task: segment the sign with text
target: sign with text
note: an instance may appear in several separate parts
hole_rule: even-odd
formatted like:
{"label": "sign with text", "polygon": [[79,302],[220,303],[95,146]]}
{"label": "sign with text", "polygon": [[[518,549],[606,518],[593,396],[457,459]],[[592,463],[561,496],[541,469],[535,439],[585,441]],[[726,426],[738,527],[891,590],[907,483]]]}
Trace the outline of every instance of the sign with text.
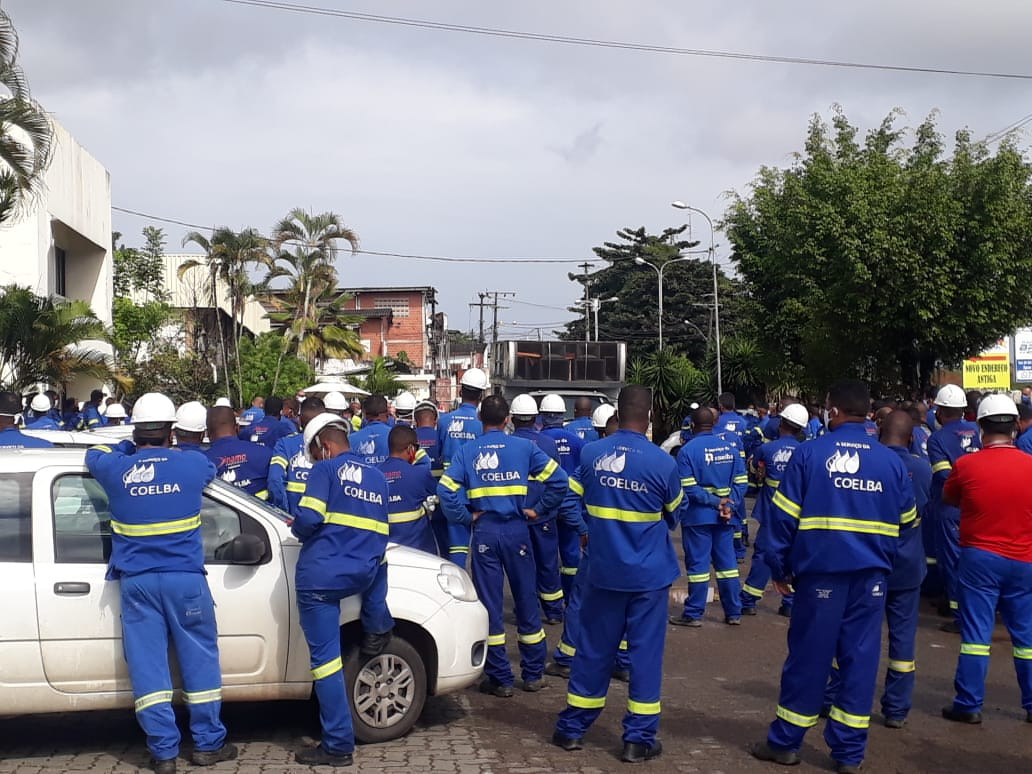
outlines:
{"label": "sign with text", "polygon": [[1032,382],[1032,328],[1022,328],[1015,331],[1014,338],[1015,382]]}
{"label": "sign with text", "polygon": [[963,362],[963,389],[992,390],[1009,390],[1011,385],[1009,356],[1005,354],[982,356],[968,359]]}

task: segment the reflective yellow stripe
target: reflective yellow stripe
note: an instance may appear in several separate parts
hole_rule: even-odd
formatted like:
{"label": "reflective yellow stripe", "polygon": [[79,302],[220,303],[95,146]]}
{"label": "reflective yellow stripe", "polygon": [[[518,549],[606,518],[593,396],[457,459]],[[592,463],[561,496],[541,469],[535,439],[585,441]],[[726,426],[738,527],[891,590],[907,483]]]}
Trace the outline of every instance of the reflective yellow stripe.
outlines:
{"label": "reflective yellow stripe", "polygon": [[949,600],[948,605],[949,605],[949,609],[954,610],[958,610],[959,608],[959,604],[957,601],[953,600]]}
{"label": "reflective yellow stripe", "polygon": [[801,516],[801,506],[795,503],[788,498],[779,490],[773,496],[771,503],[789,515],[797,519]]}
{"label": "reflective yellow stripe", "polygon": [[733,533],[733,538],[737,539],[741,539],[743,534],[741,531],[737,531]]}
{"label": "reflective yellow stripe", "polygon": [[712,494],[720,496],[726,496],[730,495],[731,491],[731,487],[721,488],[708,486],[704,486],[704,490]]}
{"label": "reflective yellow stripe", "polygon": [[933,474],[946,470],[952,470],[952,465],[948,460],[944,460],[933,464],[931,467]]}
{"label": "reflective yellow stripe", "polygon": [[673,500],[668,503],[664,505],[664,509],[668,512],[673,512],[680,506],[683,501],[683,491],[679,490],[677,494]]}
{"label": "reflective yellow stripe", "polygon": [[428,457],[427,453],[423,449],[419,448],[416,453],[414,459],[415,462],[421,462]]}
{"label": "reflective yellow stripe", "polygon": [[195,692],[183,692],[183,698],[186,704],[197,704],[208,703],[222,700],[222,692],[220,688],[205,691]]}
{"label": "reflective yellow stripe", "polygon": [[539,596],[542,600],[547,601],[555,601],[563,599],[564,595],[562,589],[552,592],[539,592]]}
{"label": "reflective yellow stripe", "polygon": [[915,506],[907,511],[901,514],[900,519],[901,524],[906,524],[914,520],[917,516],[917,511]]}
{"label": "reflective yellow stripe", "polygon": [[560,573],[564,575],[577,575],[578,567],[560,567]]}
{"label": "reflective yellow stripe", "polygon": [[899,537],[899,525],[876,521],[864,520],[841,517],[815,517],[799,518],[799,531],[810,530],[822,530],[852,532],[857,533],[882,535],[892,537]]}
{"label": "reflective yellow stripe", "polygon": [[696,486],[698,483],[696,478],[692,477],[681,478],[681,483],[683,487]]}
{"label": "reflective yellow stripe", "polygon": [[272,457],[270,461],[270,467],[273,465],[278,465],[285,469],[287,469],[289,462],[285,457],[278,455]]}
{"label": "reflective yellow stripe", "polygon": [[306,486],[305,482],[297,481],[288,481],[286,484],[286,491],[296,493],[302,493],[306,490]]}
{"label": "reflective yellow stripe", "polygon": [[479,487],[467,490],[467,497],[471,498],[522,495],[528,494],[528,487],[525,485],[508,485],[506,486]]}
{"label": "reflective yellow stripe", "polygon": [[576,649],[572,646],[560,640],[558,647],[559,652],[567,656],[572,657],[576,655]]}
{"label": "reflective yellow stripe", "polygon": [[639,523],[660,521],[663,518],[661,512],[641,512],[609,507],[598,506],[589,504],[585,507],[589,515],[599,518],[627,522],[634,522]]}
{"label": "reflective yellow stripe", "polygon": [[173,691],[169,690],[162,690],[143,695],[134,701],[134,708],[137,713],[149,707],[163,703],[171,703],[173,695]]}
{"label": "reflective yellow stripe", "polygon": [[323,679],[342,670],[342,657],[338,657],[310,671],[314,680],[318,680]]}
{"label": "reflective yellow stripe", "polygon": [[93,447],[92,446],[92,450],[100,451],[106,453],[112,453],[112,448],[106,445],[98,445]]}
{"label": "reflective yellow stripe", "polygon": [[717,579],[739,578],[739,571],[736,569],[733,570],[717,571],[716,570],[715,575]]}
{"label": "reflective yellow stripe", "polygon": [[617,649],[625,651],[628,650],[628,642],[625,640],[621,640]]}
{"label": "reflective yellow stripe", "polygon": [[819,716],[805,716],[791,711],[779,705],[776,707],[776,716],[781,719],[791,724],[804,728],[809,728],[815,726],[819,720]]}
{"label": "reflective yellow stripe", "polygon": [[1014,658],[1025,660],[1032,660],[1032,648],[1026,647],[1019,647],[1015,646],[1013,649],[1013,654]]}
{"label": "reflective yellow stripe", "polygon": [[426,513],[421,509],[420,510],[401,512],[393,512],[388,514],[389,523],[393,524],[398,523],[406,523],[418,520]]}
{"label": "reflective yellow stripe", "polygon": [[733,483],[740,484],[748,483],[748,475],[739,475],[734,477]]}
{"label": "reflective yellow stripe", "polygon": [[926,557],[926,564],[929,565],[937,565],[938,563],[937,558],[931,557]]}
{"label": "reflective yellow stripe", "polygon": [[629,712],[644,715],[656,715],[660,714],[660,702],[638,702],[629,698],[627,707]]}
{"label": "reflective yellow stripe", "polygon": [[145,524],[128,524],[112,519],[110,523],[112,531],[120,535],[131,537],[141,537],[173,534],[191,531],[201,527],[201,520],[199,514],[187,518],[163,522],[156,522]]}
{"label": "reflective yellow stripe", "polygon": [[889,670],[901,673],[908,673],[916,671],[916,665],[915,661],[911,661],[889,660],[888,665]]}
{"label": "reflective yellow stripe", "polygon": [[547,481],[558,468],[558,464],[553,460],[550,459],[548,463],[540,473],[531,477],[531,480],[542,482]]}
{"label": "reflective yellow stripe", "polygon": [[506,637],[505,633],[500,633],[502,634],[489,635],[487,639],[487,644],[490,646],[504,646],[506,642]]}
{"label": "reflective yellow stripe", "polygon": [[762,598],[764,594],[764,589],[760,589],[753,586],[747,584],[743,584],[743,590],[750,595],[758,598]]}
{"label": "reflective yellow stripe", "polygon": [[966,643],[962,642],[960,646],[960,654],[965,655],[986,656],[990,656],[990,645],[986,644]]}
{"label": "reflective yellow stripe", "polygon": [[569,706],[584,709],[602,709],[605,705],[606,697],[584,697],[571,693],[567,693],[567,701]]}
{"label": "reflective yellow stripe", "polygon": [[708,573],[696,574],[691,574],[687,576],[688,583],[699,583],[708,582],[710,578],[710,574]]}
{"label": "reflective yellow stripe", "polygon": [[857,729],[868,729],[870,721],[870,716],[864,716],[849,714],[834,705],[829,712],[829,718],[849,727]]}
{"label": "reflective yellow stripe", "polygon": [[576,478],[570,477],[568,481],[568,485],[570,490],[577,494],[582,496],[584,494],[584,490],[583,486]]}
{"label": "reflective yellow stripe", "polygon": [[269,494],[268,490],[262,490],[254,494],[256,498],[263,500],[268,500]]}
{"label": "reflective yellow stripe", "polygon": [[546,639],[546,635],[543,629],[536,632],[528,634],[524,634],[518,633],[518,641],[521,643],[531,645],[539,643]]}
{"label": "reflective yellow stripe", "polygon": [[447,475],[442,474],[440,478],[440,484],[446,488],[451,491],[457,491],[460,487],[460,485]]}
{"label": "reflective yellow stripe", "polygon": [[436,478],[441,478],[443,475],[443,470],[432,470],[431,472],[433,477]]}
{"label": "reflective yellow stripe", "polygon": [[461,545],[459,546],[449,546],[449,553],[469,553],[469,546]]}
{"label": "reflective yellow stripe", "polygon": [[389,525],[385,523],[372,518],[337,512],[327,512],[324,517],[324,523],[355,528],[374,532],[385,535],[389,535]]}
{"label": "reflective yellow stripe", "polygon": [[320,499],[310,496],[306,496],[301,498],[299,503],[299,507],[313,510],[321,516],[325,516],[326,512],[326,503]]}
{"label": "reflective yellow stripe", "polygon": [[776,489],[781,485],[779,480],[772,479],[768,477],[765,481],[766,486]]}

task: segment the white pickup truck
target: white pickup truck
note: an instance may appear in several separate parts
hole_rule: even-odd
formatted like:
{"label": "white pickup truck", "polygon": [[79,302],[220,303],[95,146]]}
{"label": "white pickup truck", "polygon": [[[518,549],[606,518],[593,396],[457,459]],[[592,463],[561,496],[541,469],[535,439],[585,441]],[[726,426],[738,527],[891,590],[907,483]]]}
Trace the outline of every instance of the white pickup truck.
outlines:
{"label": "white pickup truck", "polygon": [[[83,448],[0,450],[0,638],[0,716],[132,707],[131,687],[122,649],[118,584],[104,579],[110,548],[110,514],[105,493],[85,469]],[[487,615],[466,572],[449,562],[422,552],[391,544],[388,550],[389,583],[388,604],[396,622],[395,635],[384,653],[369,659],[359,656],[358,599],[342,604],[341,635],[345,656],[345,677],[358,740],[381,742],[404,735],[418,719],[427,695],[460,691],[480,679],[486,654]],[[293,581],[300,544],[290,533],[285,514],[217,480],[206,489],[201,517],[208,579],[216,604],[224,701],[250,701],[307,698],[312,692],[308,648],[299,626]]]}

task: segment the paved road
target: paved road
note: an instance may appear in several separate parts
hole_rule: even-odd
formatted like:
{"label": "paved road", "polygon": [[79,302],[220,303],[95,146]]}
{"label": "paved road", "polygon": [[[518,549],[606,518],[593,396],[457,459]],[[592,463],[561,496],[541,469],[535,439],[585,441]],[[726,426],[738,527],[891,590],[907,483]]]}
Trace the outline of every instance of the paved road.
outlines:
{"label": "paved road", "polygon": [[[763,737],[776,702],[778,678],[785,651],[786,620],[775,615],[775,599],[763,600],[760,614],[736,628],[724,626],[718,605],[711,607],[703,629],[672,628],[668,632],[661,735],[666,749],[663,757],[639,769],[651,772],[738,773],[781,771],[778,767],[753,761],[745,751],[746,744]],[[617,761],[626,686],[613,682],[608,708],[587,737],[587,749],[569,754],[547,744],[557,711],[564,705],[565,682],[551,677],[551,688],[539,694],[518,694],[507,701],[474,692],[430,700],[418,727],[405,739],[389,744],[359,747],[353,771],[475,774],[602,773],[626,768]],[[1024,723],[1010,657],[1010,643],[1001,627],[995,634],[984,726],[956,726],[940,719],[939,708],[949,701],[959,637],[937,631],[938,620],[927,606],[921,615],[915,707],[905,730],[887,730],[873,717],[866,772],[1024,772],[1032,768],[1032,724]],[[143,738],[130,712],[103,712],[0,720],[0,774],[83,771],[134,772],[148,761]],[[312,706],[305,702],[227,705],[224,714],[231,736],[241,746],[240,760],[208,769],[215,772],[296,772],[313,771],[293,763],[293,750],[317,731]],[[830,762],[818,728],[808,734],[799,773],[829,770]],[[180,761],[180,771],[197,771],[185,761]],[[555,642],[557,627],[549,627],[549,640]]]}

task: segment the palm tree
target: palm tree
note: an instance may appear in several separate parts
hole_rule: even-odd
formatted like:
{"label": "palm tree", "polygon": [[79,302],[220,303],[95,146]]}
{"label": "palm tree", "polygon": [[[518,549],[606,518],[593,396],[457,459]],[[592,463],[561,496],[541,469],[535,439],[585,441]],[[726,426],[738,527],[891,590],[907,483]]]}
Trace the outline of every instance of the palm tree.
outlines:
{"label": "palm tree", "polygon": [[371,394],[384,396],[388,398],[393,398],[404,389],[405,385],[398,379],[395,371],[384,357],[377,356],[374,360],[370,370],[361,382],[360,386]]}
{"label": "palm tree", "polygon": [[77,376],[89,376],[104,380],[112,378],[111,364],[105,354],[82,344],[90,340],[102,340],[106,336],[104,327],[85,301],[58,301],[37,295],[28,287],[10,285],[0,289],[0,382],[4,389],[20,391],[38,382],[64,386]]}
{"label": "palm tree", "polygon": [[28,207],[40,190],[43,175],[51,159],[53,129],[48,117],[40,105],[33,100],[23,73],[17,63],[18,37],[9,16],[0,8],[0,104],[0,224],[12,219]]}

